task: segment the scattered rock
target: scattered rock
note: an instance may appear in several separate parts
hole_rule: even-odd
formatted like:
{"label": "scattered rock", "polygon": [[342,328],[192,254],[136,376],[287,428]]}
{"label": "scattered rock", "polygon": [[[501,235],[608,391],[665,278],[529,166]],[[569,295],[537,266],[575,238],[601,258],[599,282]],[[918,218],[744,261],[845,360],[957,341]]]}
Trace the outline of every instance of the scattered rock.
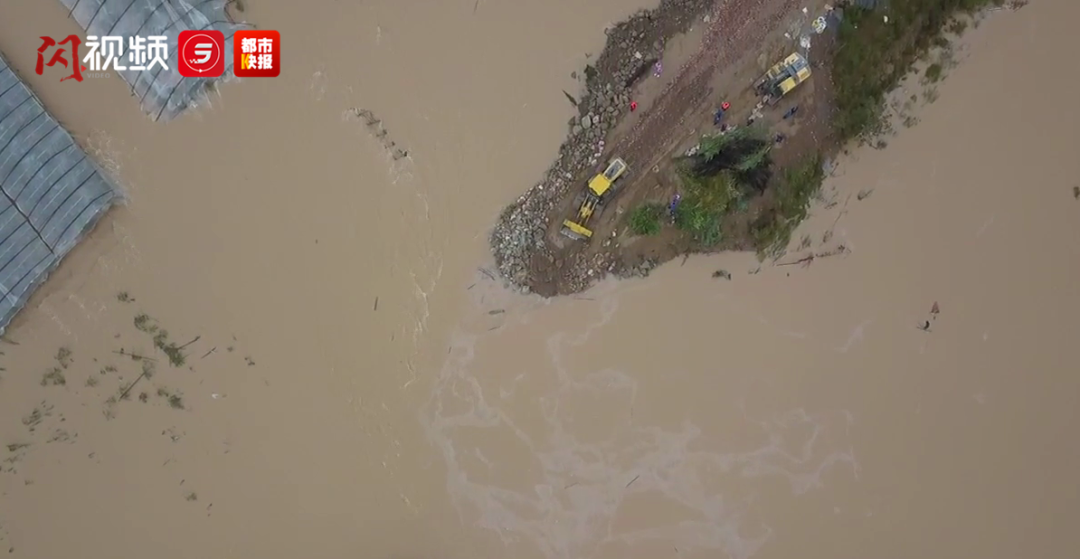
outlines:
{"label": "scattered rock", "polygon": [[[514,288],[529,294],[539,279],[532,276],[531,266],[536,262],[554,265],[553,249],[545,241],[549,213],[571,187],[579,187],[573,180],[589,166],[600,165],[605,134],[618,123],[620,114],[629,103],[631,88],[661,56],[664,45],[671,36],[684,32],[712,8],[717,0],[663,0],[657,9],[641,11],[606,30],[607,40],[604,50],[583,72],[586,88],[576,100],[578,116],[568,122],[568,137],[561,147],[555,162],[542,180],[503,211],[492,232],[490,240],[499,275]],[[659,263],[649,260],[634,266],[621,266],[612,252],[590,255],[578,254],[571,257],[572,261],[559,263],[562,279],[571,283],[571,290],[578,291],[610,274],[626,277],[647,276]],[[579,72],[570,75],[576,79]]]}

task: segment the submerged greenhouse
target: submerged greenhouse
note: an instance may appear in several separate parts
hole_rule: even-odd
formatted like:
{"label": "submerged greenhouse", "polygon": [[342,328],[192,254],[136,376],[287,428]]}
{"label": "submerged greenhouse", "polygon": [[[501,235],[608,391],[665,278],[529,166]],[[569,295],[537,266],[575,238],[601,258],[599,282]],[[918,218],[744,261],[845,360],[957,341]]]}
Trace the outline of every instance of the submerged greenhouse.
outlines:
{"label": "submerged greenhouse", "polygon": [[0,58],[0,198],[0,334],[13,317],[25,304],[35,289],[103,215],[121,196],[120,192],[58,122],[52,117],[1,55]]}
{"label": "submerged greenhouse", "polygon": [[221,78],[183,78],[177,70],[178,49],[177,45],[179,32],[187,30],[220,30],[225,38],[225,53],[231,52],[233,33],[251,26],[232,22],[225,10],[227,0],[60,0],[71,16],[89,36],[149,37],[154,36],[166,36],[168,43],[167,70],[157,65],[151,70],[123,70],[116,72],[128,85],[144,112],[154,120],[168,121],[207,99],[207,89],[216,82],[232,75],[232,59],[225,56],[225,72]]}

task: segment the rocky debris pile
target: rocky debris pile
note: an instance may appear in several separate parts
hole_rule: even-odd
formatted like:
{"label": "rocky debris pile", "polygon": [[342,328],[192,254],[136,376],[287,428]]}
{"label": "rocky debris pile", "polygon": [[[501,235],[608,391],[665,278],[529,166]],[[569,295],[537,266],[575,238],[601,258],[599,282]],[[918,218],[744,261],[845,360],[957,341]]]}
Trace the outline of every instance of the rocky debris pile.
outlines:
{"label": "rocky debris pile", "polygon": [[619,271],[617,277],[622,278],[647,277],[653,270],[659,266],[660,262],[654,258],[648,258],[636,265]]}
{"label": "rocky debris pile", "polygon": [[577,103],[579,114],[570,120],[568,138],[561,146],[556,160],[541,182],[530,189],[503,211],[494,228],[490,240],[498,271],[507,282],[525,292],[531,292],[533,263],[564,266],[557,272],[574,292],[615,271],[616,264],[611,255],[599,254],[589,258],[574,258],[556,263],[553,252],[545,240],[552,209],[571,187],[579,186],[575,180],[586,168],[602,165],[607,132],[617,124],[620,116],[628,109],[632,87],[640,79],[651,74],[653,65],[660,59],[666,39],[687,30],[699,16],[711,8],[717,0],[663,0],[658,8],[639,12],[608,30],[606,46],[595,63],[585,68],[586,90]]}

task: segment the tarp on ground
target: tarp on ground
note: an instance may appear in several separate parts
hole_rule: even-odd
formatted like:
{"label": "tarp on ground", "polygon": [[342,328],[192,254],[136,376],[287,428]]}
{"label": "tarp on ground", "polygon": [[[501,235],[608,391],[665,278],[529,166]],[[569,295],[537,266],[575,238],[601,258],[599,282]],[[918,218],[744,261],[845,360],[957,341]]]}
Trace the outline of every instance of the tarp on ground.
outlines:
{"label": "tarp on ground", "polygon": [[121,193],[51,115],[10,67],[5,59],[0,55],[0,334],[47,275],[120,197]]}
{"label": "tarp on ground", "polygon": [[206,101],[208,87],[213,83],[232,76],[232,56],[225,56],[226,71],[221,78],[184,78],[177,72],[178,34],[185,30],[221,30],[226,38],[225,53],[231,53],[233,36],[236,30],[250,28],[248,24],[232,23],[225,12],[226,0],[60,0],[71,16],[84,30],[87,36],[122,36],[126,42],[128,37],[168,36],[168,70],[162,70],[160,64],[148,71],[125,70],[117,72],[129,86],[144,112],[154,120],[168,121],[190,108]]}

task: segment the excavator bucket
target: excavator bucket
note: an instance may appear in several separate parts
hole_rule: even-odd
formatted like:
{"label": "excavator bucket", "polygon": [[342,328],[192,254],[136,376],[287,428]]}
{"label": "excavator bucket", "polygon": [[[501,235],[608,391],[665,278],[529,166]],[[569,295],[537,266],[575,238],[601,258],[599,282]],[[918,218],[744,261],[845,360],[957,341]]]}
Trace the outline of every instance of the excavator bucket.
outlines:
{"label": "excavator bucket", "polygon": [[565,236],[572,239],[582,241],[591,239],[593,232],[589,229],[569,219],[564,221],[561,233]]}

